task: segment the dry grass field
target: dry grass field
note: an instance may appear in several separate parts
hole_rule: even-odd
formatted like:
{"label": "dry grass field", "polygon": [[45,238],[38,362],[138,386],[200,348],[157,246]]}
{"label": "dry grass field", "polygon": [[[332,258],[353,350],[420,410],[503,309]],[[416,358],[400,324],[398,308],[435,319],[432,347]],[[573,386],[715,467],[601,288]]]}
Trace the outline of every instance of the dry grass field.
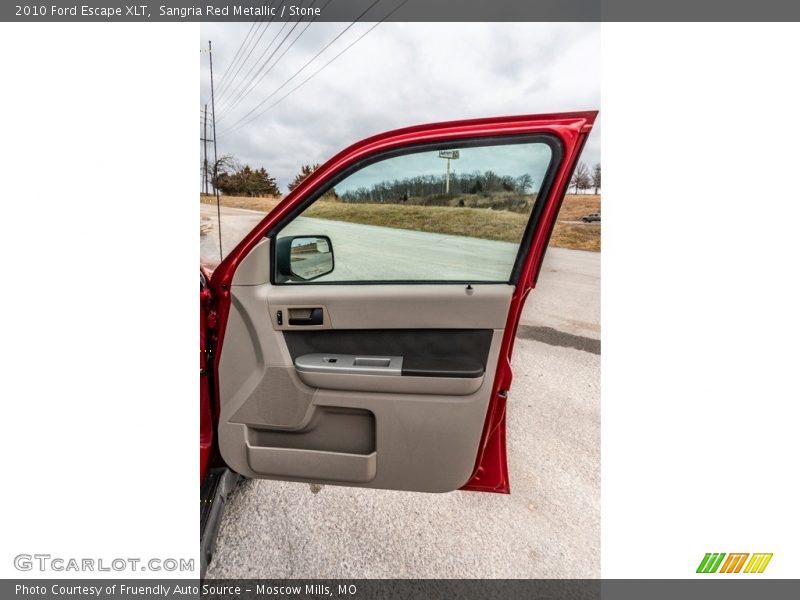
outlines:
{"label": "dry grass field", "polygon": [[[221,195],[220,200],[222,205],[230,207],[267,212],[271,211],[280,201],[282,197],[272,197],[256,198]],[[208,204],[216,204],[215,196],[200,194],[200,202]]]}
{"label": "dry grass field", "polygon": [[[508,211],[483,208],[470,208],[392,204],[348,204],[331,200],[321,200],[310,208],[304,216],[390,227],[456,235],[463,235],[503,241],[518,241],[525,226],[528,215]],[[550,242],[552,246],[584,250],[600,251],[600,223],[585,224],[578,222],[583,215],[600,211],[601,195],[578,195],[568,194],[565,198]],[[222,196],[221,203],[226,206],[268,212],[279,202],[280,198],[257,198]],[[201,196],[201,202],[213,204],[216,199],[212,196]],[[486,217],[491,209],[491,218]]]}
{"label": "dry grass field", "polygon": [[567,194],[562,205],[551,239],[550,244],[557,247],[596,251],[600,251],[601,243],[601,226],[599,222],[586,224],[578,222],[583,215],[601,211],[601,195],[579,195]]}

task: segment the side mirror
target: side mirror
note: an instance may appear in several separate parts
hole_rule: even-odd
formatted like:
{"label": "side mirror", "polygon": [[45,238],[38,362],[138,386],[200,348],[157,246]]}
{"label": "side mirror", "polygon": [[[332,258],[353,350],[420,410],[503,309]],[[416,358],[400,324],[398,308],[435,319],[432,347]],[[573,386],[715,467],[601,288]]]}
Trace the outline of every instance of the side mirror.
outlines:
{"label": "side mirror", "polygon": [[309,281],[320,277],[333,271],[334,265],[332,242],[328,236],[320,235],[297,236],[278,238],[276,245],[276,264],[277,270],[282,280],[294,280]]}

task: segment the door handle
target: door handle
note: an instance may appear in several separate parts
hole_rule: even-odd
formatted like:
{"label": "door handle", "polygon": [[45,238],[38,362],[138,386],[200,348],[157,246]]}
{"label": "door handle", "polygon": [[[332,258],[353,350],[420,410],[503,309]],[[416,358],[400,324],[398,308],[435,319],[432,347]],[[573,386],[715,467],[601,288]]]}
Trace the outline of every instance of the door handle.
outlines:
{"label": "door handle", "polygon": [[[323,312],[322,308],[313,308],[311,309],[289,309],[289,318],[288,322],[290,326],[306,326],[323,325]],[[307,313],[307,316],[298,316],[298,313]]]}

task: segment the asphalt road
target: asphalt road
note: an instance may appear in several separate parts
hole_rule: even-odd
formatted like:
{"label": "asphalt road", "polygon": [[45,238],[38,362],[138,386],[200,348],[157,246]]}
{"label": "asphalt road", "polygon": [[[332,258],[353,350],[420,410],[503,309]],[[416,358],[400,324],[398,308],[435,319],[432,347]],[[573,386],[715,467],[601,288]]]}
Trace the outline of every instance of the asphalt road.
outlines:
{"label": "asphalt road", "polygon": [[[516,252],[515,244],[428,233],[397,230],[316,219],[301,218],[297,233],[329,235],[333,240],[337,280],[380,278],[385,274],[385,264],[374,261],[376,247],[381,247],[381,256],[391,256],[391,271],[401,276],[416,277],[426,273],[433,279],[445,271],[453,277],[470,276],[480,273],[490,276],[499,272],[512,260]],[[550,248],[546,255],[537,288],[526,304],[521,323],[539,327],[547,327],[573,335],[599,338],[599,283],[600,253],[554,248]],[[264,213],[221,206],[223,235],[223,254],[227,252],[264,217]],[[201,222],[206,225],[207,233],[201,237],[201,257],[218,262],[219,252],[215,205],[201,204]],[[469,273],[458,273],[468,261]],[[348,240],[346,245],[336,242]],[[466,253],[470,261],[463,260]]]}
{"label": "asphalt road", "polygon": [[[511,495],[473,493],[425,494],[254,480],[241,483],[230,497],[207,578],[245,577],[370,578],[437,577],[468,578],[491,577],[559,578],[600,577],[600,438],[599,253],[549,248],[536,290],[527,302],[514,351],[514,382],[509,396],[507,425]],[[260,219],[262,214],[223,208],[223,243],[229,248]],[[218,243],[212,232],[200,241],[204,253]],[[201,204],[204,214],[217,209]]]}
{"label": "asphalt road", "polygon": [[[517,252],[517,245],[513,243],[406,230],[312,218],[299,217],[283,231],[281,235],[327,235],[332,239],[336,266],[335,271],[317,281],[355,281],[391,279],[440,279],[443,273],[454,279],[473,279],[487,281],[507,280]],[[231,246],[258,222],[254,214],[248,213],[228,213],[223,218],[223,253],[227,245]],[[206,244],[218,243],[217,230],[212,230],[207,236]]]}

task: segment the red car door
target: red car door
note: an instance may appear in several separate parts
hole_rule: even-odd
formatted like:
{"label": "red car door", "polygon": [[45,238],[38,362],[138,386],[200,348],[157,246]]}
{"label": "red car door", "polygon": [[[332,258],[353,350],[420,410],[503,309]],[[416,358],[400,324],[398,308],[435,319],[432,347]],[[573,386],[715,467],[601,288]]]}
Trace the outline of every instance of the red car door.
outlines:
{"label": "red car door", "polygon": [[339,152],[283,199],[217,266],[207,287],[214,414],[219,452],[232,469],[247,476],[354,486],[436,492],[460,489],[509,493],[505,438],[506,401],[513,380],[510,362],[519,317],[528,294],[533,290],[570,176],[594,122],[596,111],[465,120],[409,127],[370,137]]}

